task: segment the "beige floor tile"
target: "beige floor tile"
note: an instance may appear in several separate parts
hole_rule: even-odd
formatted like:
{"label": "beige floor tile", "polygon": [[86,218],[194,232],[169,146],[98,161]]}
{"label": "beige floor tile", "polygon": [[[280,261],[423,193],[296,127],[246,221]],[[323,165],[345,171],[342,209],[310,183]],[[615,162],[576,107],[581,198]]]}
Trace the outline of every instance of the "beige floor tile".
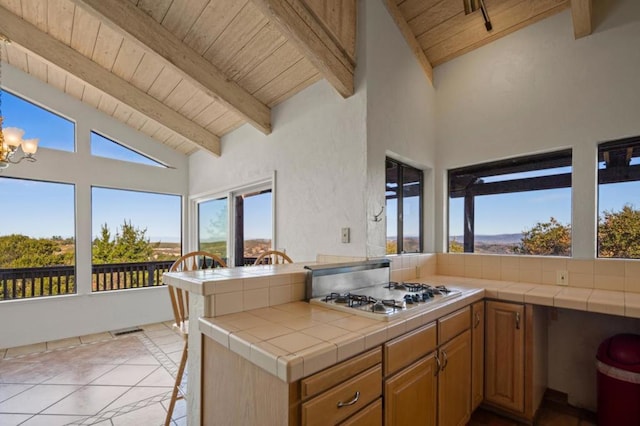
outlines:
{"label": "beige floor tile", "polygon": [[27,384],[4,384],[0,386],[0,403],[34,386],[33,385]]}
{"label": "beige floor tile", "polygon": [[47,350],[55,350],[63,348],[68,348],[77,346],[81,344],[80,337],[72,337],[64,339],[52,341],[46,343]]}
{"label": "beige floor tile", "polygon": [[114,426],[129,426],[152,425],[158,425],[163,424],[166,416],[166,411],[161,403],[156,403],[134,411],[118,416],[116,416],[111,419]]}
{"label": "beige floor tile", "polygon": [[4,358],[7,351],[7,349],[0,349],[0,360],[2,360]]}
{"label": "beige floor tile", "polygon": [[21,424],[21,426],[63,426],[68,425],[71,423],[79,421],[85,418],[87,416],[79,416],[57,415],[36,415],[31,418],[24,423]]}
{"label": "beige floor tile", "polygon": [[0,425],[7,426],[16,426],[21,424],[32,416],[31,414],[0,414]]}
{"label": "beige floor tile", "polygon": [[63,385],[37,385],[13,397],[8,399],[0,404],[0,413],[29,413],[36,414],[53,404],[59,401],[80,388],[79,386]]}
{"label": "beige floor tile", "polygon": [[141,381],[137,386],[173,386],[175,380],[164,367],[160,367],[155,371]]}
{"label": "beige floor tile", "polygon": [[86,415],[94,415],[100,411],[131,388],[124,386],[85,386],[61,400],[52,406],[46,409],[42,414]]}
{"label": "beige floor tile", "polygon": [[92,343],[106,340],[110,340],[113,338],[111,334],[107,332],[103,332],[105,333],[99,333],[91,334],[83,336],[80,336],[80,341],[84,344]]}
{"label": "beige floor tile", "polygon": [[43,383],[50,384],[64,384],[85,385],[90,383],[94,380],[115,368],[115,366],[107,364],[106,365],[94,364],[77,364],[62,373],[57,375],[46,381]]}
{"label": "beige floor tile", "polygon": [[11,362],[5,361],[0,364],[2,370],[0,373],[0,383],[10,383],[37,384],[41,383],[62,372],[69,367],[59,364],[38,363],[16,362]]}
{"label": "beige floor tile", "polygon": [[31,354],[38,353],[46,351],[46,343],[38,343],[35,344],[17,347],[7,349],[6,355],[5,356],[6,358],[19,356]]}
{"label": "beige floor tile", "polygon": [[159,367],[155,366],[121,365],[114,368],[110,371],[90,383],[93,385],[114,385],[131,386],[135,385],[154,371]]}
{"label": "beige floor tile", "polygon": [[106,407],[103,411],[107,412],[128,405],[157,396],[165,396],[169,397],[172,389],[171,387],[149,387],[137,386],[130,389]]}
{"label": "beige floor tile", "polygon": [[152,355],[142,354],[143,355],[133,357],[122,364],[131,365],[160,365],[159,361]]}

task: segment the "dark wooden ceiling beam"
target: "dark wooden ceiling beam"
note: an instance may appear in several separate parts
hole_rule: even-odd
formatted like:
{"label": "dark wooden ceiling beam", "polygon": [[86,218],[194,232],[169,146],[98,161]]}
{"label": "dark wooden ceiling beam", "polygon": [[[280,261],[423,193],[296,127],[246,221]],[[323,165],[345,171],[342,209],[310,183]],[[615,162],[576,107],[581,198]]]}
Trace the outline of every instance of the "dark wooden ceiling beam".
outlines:
{"label": "dark wooden ceiling beam", "polygon": [[191,141],[198,146],[219,156],[221,152],[219,136],[215,135],[109,71],[85,56],[63,43],[43,32],[36,27],[4,8],[0,6],[0,32],[17,46],[80,79],[92,86],[136,110],[153,120]]}
{"label": "dark wooden ceiling beam", "polygon": [[179,72],[183,77],[250,123],[265,134],[271,133],[271,109],[261,102],[235,82],[227,78],[224,73],[179,39],[155,20],[128,0],[72,0],[79,6],[93,14],[116,30],[137,42],[142,48],[155,54],[167,65]]}
{"label": "dark wooden ceiling beam", "polygon": [[251,0],[255,5],[274,23],[283,35],[294,43],[305,57],[312,63],[329,83],[345,98],[354,94],[354,73],[355,65],[351,60],[348,54],[335,41],[302,0]]}

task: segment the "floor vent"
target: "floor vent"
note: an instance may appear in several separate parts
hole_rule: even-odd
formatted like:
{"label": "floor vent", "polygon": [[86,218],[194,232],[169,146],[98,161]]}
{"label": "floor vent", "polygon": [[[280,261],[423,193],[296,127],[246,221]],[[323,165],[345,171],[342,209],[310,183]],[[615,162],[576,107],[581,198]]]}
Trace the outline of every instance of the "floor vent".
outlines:
{"label": "floor vent", "polygon": [[135,333],[144,331],[140,328],[136,327],[134,328],[128,328],[119,330],[111,331],[112,336],[120,336]]}

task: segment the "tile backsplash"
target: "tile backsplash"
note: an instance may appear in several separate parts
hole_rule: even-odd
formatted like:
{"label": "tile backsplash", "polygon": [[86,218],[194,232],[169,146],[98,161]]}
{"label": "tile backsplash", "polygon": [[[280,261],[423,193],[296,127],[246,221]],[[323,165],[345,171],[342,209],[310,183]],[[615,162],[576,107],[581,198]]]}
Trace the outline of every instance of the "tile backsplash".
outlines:
{"label": "tile backsplash", "polygon": [[572,287],[633,292],[640,293],[640,260],[608,259],[581,260],[562,257],[547,257],[504,255],[493,255],[446,253],[437,253],[436,274],[474,278],[551,285],[556,285],[558,271],[568,271],[568,286]]}

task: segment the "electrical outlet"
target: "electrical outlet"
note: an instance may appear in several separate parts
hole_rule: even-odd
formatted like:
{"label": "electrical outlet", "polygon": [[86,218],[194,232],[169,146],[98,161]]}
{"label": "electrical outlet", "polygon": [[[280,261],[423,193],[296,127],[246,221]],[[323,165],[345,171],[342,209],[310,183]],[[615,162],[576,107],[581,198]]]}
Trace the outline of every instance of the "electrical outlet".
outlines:
{"label": "electrical outlet", "polygon": [[564,286],[568,285],[569,278],[568,273],[568,271],[564,270],[558,270],[556,276],[556,284]]}
{"label": "electrical outlet", "polygon": [[347,228],[342,228],[341,233],[342,244],[343,243],[350,243],[350,228],[346,227]]}

